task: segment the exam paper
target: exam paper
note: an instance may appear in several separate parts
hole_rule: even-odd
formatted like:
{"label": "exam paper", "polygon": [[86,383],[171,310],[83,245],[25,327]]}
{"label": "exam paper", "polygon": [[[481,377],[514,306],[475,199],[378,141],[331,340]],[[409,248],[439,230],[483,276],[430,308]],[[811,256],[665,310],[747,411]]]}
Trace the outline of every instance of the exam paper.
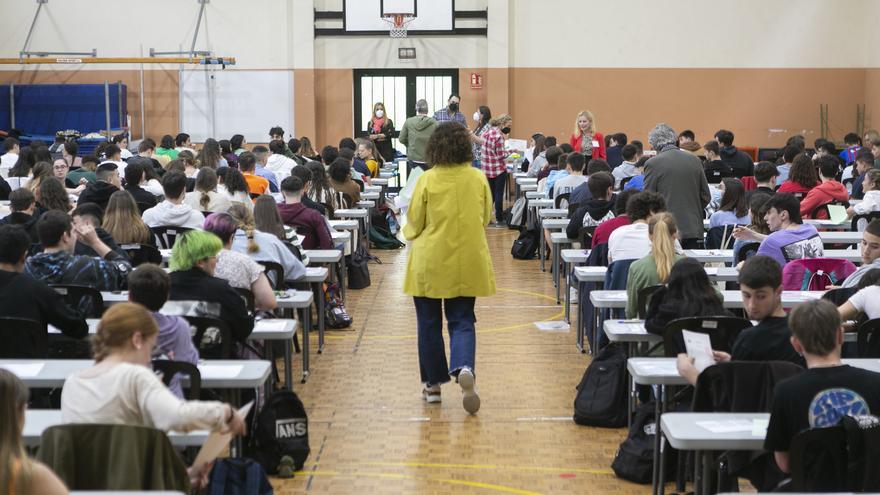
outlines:
{"label": "exam paper", "polygon": [[[212,432],[208,437],[198,453],[192,466],[200,466],[214,461],[229,443],[233,436],[232,433],[228,433]],[[254,403],[253,400],[237,411],[245,418]]]}
{"label": "exam paper", "polygon": [[234,365],[230,366],[224,365],[206,365],[208,364],[198,366],[202,379],[210,378],[213,379],[229,379],[237,377],[241,372],[243,368],[243,365]]}
{"label": "exam paper", "polygon": [[682,329],[682,334],[685,344],[688,356],[694,358],[694,365],[698,372],[702,372],[706,368],[716,363],[715,362],[711,346],[711,341],[708,334],[693,332]]}
{"label": "exam paper", "polygon": [[839,224],[845,222],[847,218],[846,208],[841,205],[828,204],[827,206],[830,217],[830,221],[835,224]]}
{"label": "exam paper", "polygon": [[543,321],[539,322],[534,322],[534,324],[538,329],[542,331],[555,332],[561,332],[565,333],[569,332],[570,328],[569,324],[563,321]]}
{"label": "exam paper", "polygon": [[44,365],[44,363],[37,363],[15,364],[8,363],[6,364],[0,364],[0,368],[6,369],[20,378],[34,378],[38,376]]}
{"label": "exam paper", "polygon": [[258,328],[263,331],[283,331],[287,323],[287,320],[277,319],[271,319],[269,320],[260,320],[257,324]]}

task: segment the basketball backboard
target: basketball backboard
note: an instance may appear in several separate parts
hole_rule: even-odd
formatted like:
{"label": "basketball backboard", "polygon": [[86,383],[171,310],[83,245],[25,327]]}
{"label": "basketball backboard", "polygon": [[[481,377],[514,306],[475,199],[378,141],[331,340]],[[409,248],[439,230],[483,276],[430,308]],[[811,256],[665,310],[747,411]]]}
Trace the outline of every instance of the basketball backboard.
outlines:
{"label": "basketball backboard", "polygon": [[421,32],[432,32],[445,31],[450,32],[454,30],[454,0],[344,0],[344,28],[346,32],[376,32],[376,34],[389,33],[389,24],[383,19],[383,15],[396,14],[401,14],[416,17],[408,27],[409,34],[417,34]]}

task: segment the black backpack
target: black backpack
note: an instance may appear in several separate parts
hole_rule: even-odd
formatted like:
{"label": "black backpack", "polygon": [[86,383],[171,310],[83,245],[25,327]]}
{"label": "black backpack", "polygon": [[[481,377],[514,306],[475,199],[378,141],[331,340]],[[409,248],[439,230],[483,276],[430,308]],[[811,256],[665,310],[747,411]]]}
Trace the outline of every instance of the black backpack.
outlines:
{"label": "black backpack", "polygon": [[308,420],[303,404],[294,392],[286,390],[281,390],[273,393],[267,400],[265,405],[256,417],[254,427],[249,446],[251,456],[270,474],[276,474],[282,457],[287,456],[291,457],[297,470],[302,468],[310,452],[308,434]]}
{"label": "black backpack", "polygon": [[369,240],[374,248],[384,250],[390,250],[402,248],[406,245],[395,237],[389,229],[376,225],[371,225],[369,232]]}
{"label": "black backpack", "polygon": [[363,246],[359,245],[355,252],[346,258],[346,265],[348,276],[348,289],[361,289],[371,286],[371,281],[370,272],[368,266],[368,262],[373,258]]}
{"label": "black backpack", "polygon": [[611,466],[617,477],[633,482],[643,484],[651,484],[653,471],[653,451],[656,432],[655,405],[652,401],[641,405],[637,410],[627,437],[620,445]]}
{"label": "black backpack", "polygon": [[574,422],[581,425],[618,428],[625,425],[627,421],[627,355],[623,349],[614,344],[609,344],[600,351],[587,368],[577,389],[574,405]]}
{"label": "black backpack", "polygon": [[516,259],[520,259],[529,260],[534,258],[538,249],[540,240],[540,232],[536,229],[530,229],[528,230],[523,230],[513,244],[511,251],[511,255]]}

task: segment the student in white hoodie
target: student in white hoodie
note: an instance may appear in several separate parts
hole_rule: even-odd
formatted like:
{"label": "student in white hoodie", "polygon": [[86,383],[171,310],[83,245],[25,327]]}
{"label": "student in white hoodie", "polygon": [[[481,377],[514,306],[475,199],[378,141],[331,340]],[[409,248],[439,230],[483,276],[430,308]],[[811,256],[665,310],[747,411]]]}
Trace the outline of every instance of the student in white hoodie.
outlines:
{"label": "student in white hoodie", "polygon": [[295,161],[285,156],[284,151],[285,143],[280,140],[274,140],[270,142],[268,147],[269,151],[267,160],[265,164],[265,168],[273,172],[281,174],[285,176],[289,176],[291,171],[297,164]]}
{"label": "student in white hoodie", "polygon": [[204,222],[204,217],[202,213],[194,209],[188,204],[184,203],[186,183],[186,175],[179,172],[168,172],[163,176],[162,185],[166,199],[154,207],[146,210],[143,214],[143,220],[150,227],[163,227],[170,226],[200,229]]}
{"label": "student in white hoodie", "polygon": [[880,170],[876,169],[871,169],[866,172],[863,180],[862,189],[864,196],[862,201],[848,208],[847,212],[849,217],[866,214],[875,211],[880,211]]}

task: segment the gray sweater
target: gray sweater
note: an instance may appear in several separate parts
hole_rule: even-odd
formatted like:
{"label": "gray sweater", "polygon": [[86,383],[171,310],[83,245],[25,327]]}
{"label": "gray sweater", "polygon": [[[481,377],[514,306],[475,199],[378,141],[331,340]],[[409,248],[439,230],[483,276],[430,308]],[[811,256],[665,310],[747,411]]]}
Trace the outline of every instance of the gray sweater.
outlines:
{"label": "gray sweater", "polygon": [[654,157],[647,161],[645,168],[644,190],[657,192],[665,198],[667,210],[673,214],[677,222],[680,239],[702,239],[704,230],[703,223],[705,206],[709,203],[711,197],[706,178],[699,158],[672,145],[665,147]]}

